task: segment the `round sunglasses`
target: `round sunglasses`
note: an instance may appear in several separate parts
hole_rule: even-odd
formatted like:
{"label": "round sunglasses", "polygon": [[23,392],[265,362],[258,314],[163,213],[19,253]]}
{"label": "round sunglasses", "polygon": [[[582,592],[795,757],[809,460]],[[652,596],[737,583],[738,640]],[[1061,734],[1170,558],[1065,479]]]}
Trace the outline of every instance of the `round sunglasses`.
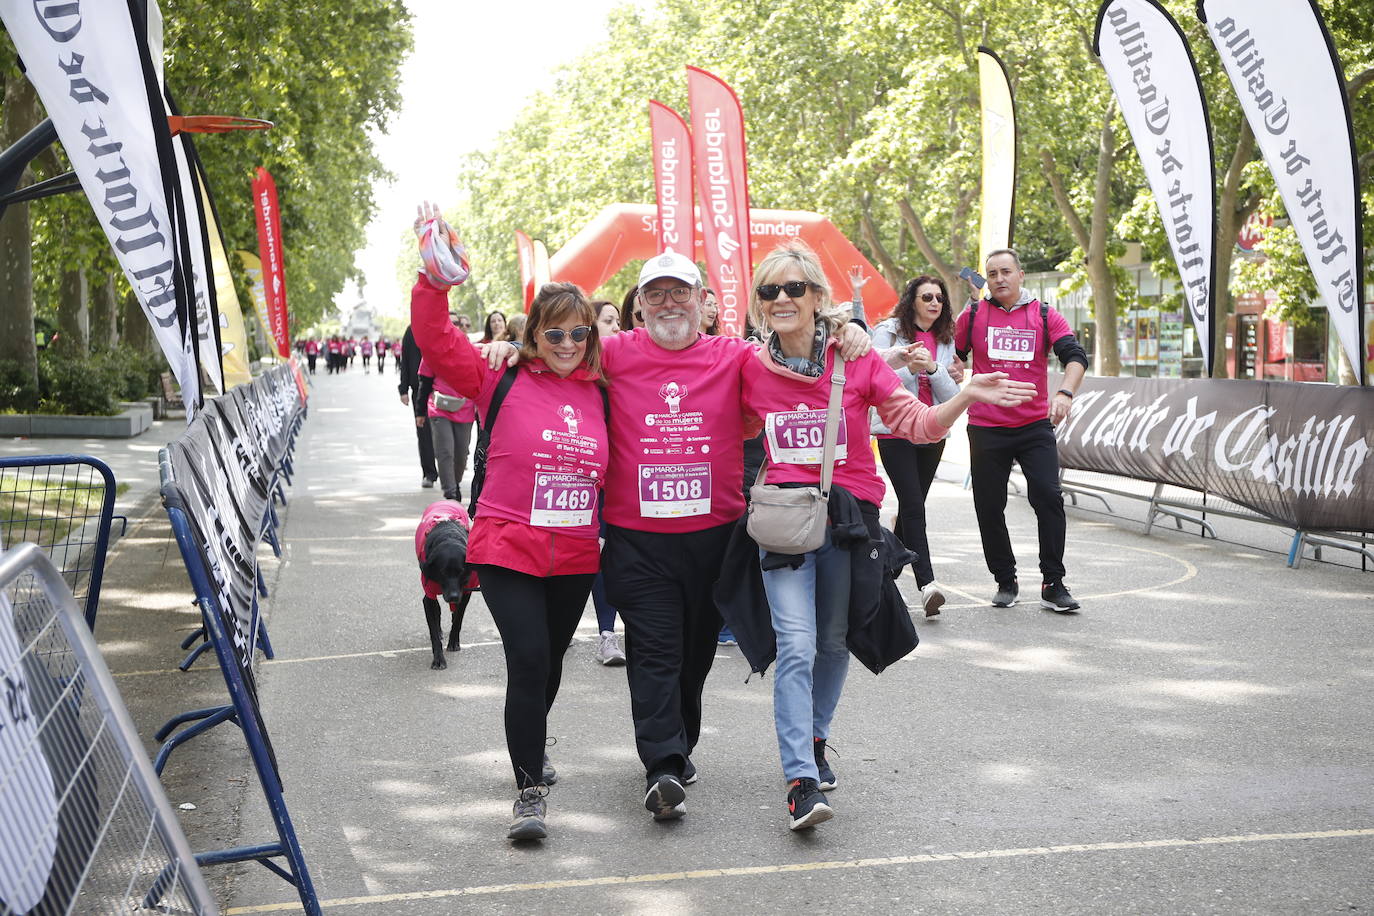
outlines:
{"label": "round sunglasses", "polygon": [[562,343],[566,335],[571,337],[573,343],[582,343],[587,339],[593,329],[589,326],[577,326],[569,331],[559,328],[546,329],[542,332],[545,339],[552,345],[556,346]]}

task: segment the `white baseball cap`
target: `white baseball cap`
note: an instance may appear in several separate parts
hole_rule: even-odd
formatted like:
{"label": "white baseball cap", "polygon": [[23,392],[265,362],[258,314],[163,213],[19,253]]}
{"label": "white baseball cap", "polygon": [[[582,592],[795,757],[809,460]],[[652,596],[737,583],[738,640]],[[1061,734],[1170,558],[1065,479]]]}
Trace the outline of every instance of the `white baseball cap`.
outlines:
{"label": "white baseball cap", "polygon": [[647,260],[641,269],[638,284],[641,288],[656,279],[671,277],[696,286],[701,284],[700,273],[695,263],[684,255],[671,251],[666,251]]}

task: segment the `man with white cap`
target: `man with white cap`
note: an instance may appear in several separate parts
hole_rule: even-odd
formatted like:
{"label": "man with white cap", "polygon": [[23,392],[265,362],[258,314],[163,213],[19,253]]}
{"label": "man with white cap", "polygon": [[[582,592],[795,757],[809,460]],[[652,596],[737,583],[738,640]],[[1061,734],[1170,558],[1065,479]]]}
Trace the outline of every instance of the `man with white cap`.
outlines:
{"label": "man with white cap", "polygon": [[[636,302],[644,326],[600,340],[610,399],[610,457],[605,486],[603,516],[608,526],[601,561],[608,601],[619,609],[624,624],[627,668],[637,749],[647,775],[645,806],[658,821],[679,818],[686,812],[684,786],[697,780],[690,755],[700,736],[703,688],[714,659],[721,618],[711,595],[733,527],[746,508],[742,491],[745,420],[740,397],[741,367],[754,356],[756,345],[738,337],[704,335],[700,330],[704,303],[701,276],[693,260],[667,250],[647,260],[641,271]],[[840,333],[845,358],[855,358],[870,349],[869,336],[853,324]],[[493,346],[488,355],[491,360],[509,357],[513,351]]]}
{"label": "man with white cap", "polygon": [[[669,251],[648,259],[641,272],[637,297],[645,326],[603,341],[603,363],[609,383],[611,451],[603,513],[608,526],[602,560],[608,597],[620,610],[625,625],[629,683],[637,747],[647,775],[646,808],[662,821],[685,813],[685,784],[695,782],[696,772],[689,757],[700,735],[703,687],[715,656],[721,619],[711,594],[733,526],[745,509],[742,493],[744,422],[740,399],[741,366],[752,357],[756,346],[740,338],[702,335],[703,288],[698,268],[688,257]],[[846,337],[856,354],[868,348],[868,336],[856,327]]]}

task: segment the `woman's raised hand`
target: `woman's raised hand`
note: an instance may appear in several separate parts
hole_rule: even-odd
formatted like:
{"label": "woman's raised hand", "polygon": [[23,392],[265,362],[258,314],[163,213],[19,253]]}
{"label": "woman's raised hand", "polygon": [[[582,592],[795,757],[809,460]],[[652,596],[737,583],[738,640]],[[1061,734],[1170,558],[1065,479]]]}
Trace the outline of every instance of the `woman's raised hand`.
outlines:
{"label": "woman's raised hand", "polygon": [[977,401],[1004,407],[1015,407],[1032,399],[1036,393],[1036,386],[1030,382],[1012,380],[1006,373],[996,372],[973,375],[964,390],[972,398]]}
{"label": "woman's raised hand", "polygon": [[424,226],[434,220],[439,220],[441,231],[447,232],[447,225],[444,221],[440,209],[437,204],[429,201],[422,201],[417,207],[417,216],[414,223],[413,228],[418,239],[421,235]]}

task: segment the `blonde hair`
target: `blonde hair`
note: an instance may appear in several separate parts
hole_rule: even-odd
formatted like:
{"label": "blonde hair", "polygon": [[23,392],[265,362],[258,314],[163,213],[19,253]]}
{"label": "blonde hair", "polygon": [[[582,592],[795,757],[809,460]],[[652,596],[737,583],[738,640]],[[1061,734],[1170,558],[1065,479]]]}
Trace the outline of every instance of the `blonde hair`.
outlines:
{"label": "blonde hair", "polygon": [[823,323],[827,336],[832,335],[848,321],[849,315],[833,302],[831,286],[815,252],[804,242],[798,239],[781,244],[766,255],[755,270],[753,278],[754,286],[750,293],[750,317],[756,328],[765,329],[769,327],[757,291],[758,286],[771,284],[791,266],[798,267],[806,281],[818,294],[816,317]]}

